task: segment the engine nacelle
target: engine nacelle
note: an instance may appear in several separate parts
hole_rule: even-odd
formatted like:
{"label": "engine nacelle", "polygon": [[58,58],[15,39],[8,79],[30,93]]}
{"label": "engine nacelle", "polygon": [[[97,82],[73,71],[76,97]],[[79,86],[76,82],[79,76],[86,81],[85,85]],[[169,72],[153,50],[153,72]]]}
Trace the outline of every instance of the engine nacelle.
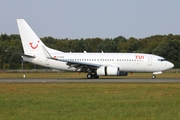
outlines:
{"label": "engine nacelle", "polygon": [[97,75],[100,76],[104,76],[102,75],[109,76],[107,75],[112,76],[110,75],[114,76],[112,75],[117,76],[127,76],[128,73],[126,72],[121,72],[119,68],[120,67],[114,66],[101,66],[101,67],[97,69]]}

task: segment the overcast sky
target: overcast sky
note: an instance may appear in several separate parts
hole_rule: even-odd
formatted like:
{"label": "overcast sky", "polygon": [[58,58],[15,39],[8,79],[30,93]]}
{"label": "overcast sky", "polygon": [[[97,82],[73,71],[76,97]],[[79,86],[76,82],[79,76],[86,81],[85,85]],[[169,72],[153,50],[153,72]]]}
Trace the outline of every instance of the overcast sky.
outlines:
{"label": "overcast sky", "polygon": [[100,37],[101,38],[114,38],[121,35],[127,38],[133,37],[138,38],[142,38],[151,36],[159,34],[163,35],[172,33],[173,34],[180,34],[180,0],[0,0],[0,33],[4,34],[5,33],[9,35],[12,34],[19,34],[17,26],[16,19],[20,18],[25,19],[39,37],[51,36],[57,38],[67,38],[71,39],[90,38]]}

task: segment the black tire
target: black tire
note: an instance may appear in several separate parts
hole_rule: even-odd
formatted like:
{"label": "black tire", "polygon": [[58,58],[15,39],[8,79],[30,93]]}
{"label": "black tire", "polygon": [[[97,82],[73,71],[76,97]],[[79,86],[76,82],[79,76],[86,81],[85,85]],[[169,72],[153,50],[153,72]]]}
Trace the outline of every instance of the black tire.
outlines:
{"label": "black tire", "polygon": [[93,75],[94,79],[98,79],[100,77],[96,74]]}
{"label": "black tire", "polygon": [[92,79],[92,76],[94,76],[90,73],[88,73],[87,76],[88,79]]}
{"label": "black tire", "polygon": [[156,79],[156,75],[152,75],[152,79]]}

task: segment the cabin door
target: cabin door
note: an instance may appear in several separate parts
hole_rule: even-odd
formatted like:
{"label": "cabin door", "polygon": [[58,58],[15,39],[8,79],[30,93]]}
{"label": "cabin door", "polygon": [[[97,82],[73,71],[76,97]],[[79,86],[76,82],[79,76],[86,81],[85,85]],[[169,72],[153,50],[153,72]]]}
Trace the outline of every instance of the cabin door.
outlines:
{"label": "cabin door", "polygon": [[152,66],[152,57],[148,57],[148,66]]}

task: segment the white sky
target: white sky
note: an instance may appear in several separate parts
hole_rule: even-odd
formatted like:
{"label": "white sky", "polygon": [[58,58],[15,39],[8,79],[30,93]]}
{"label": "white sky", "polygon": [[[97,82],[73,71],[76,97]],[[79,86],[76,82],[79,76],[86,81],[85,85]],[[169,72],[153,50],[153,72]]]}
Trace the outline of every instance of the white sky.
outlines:
{"label": "white sky", "polygon": [[153,35],[162,34],[160,35],[169,34],[180,34],[180,0],[0,0],[0,34],[5,33],[9,35],[12,34],[19,34],[17,26],[16,19],[21,18],[25,19],[39,37],[51,36],[57,38],[67,38],[71,39],[90,38],[98,37],[103,38],[114,38],[121,35],[127,38],[131,37],[140,38],[148,37]]}

